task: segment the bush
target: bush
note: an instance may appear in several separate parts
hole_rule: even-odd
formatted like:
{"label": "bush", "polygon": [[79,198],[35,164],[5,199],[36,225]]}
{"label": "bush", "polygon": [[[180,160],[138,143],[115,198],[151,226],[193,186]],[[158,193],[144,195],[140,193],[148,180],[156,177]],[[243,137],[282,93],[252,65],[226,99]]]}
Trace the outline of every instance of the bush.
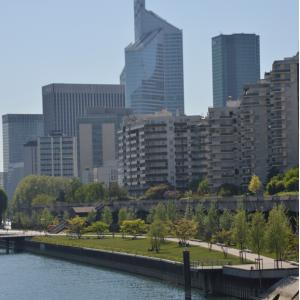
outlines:
{"label": "bush", "polygon": [[299,179],[295,177],[293,178],[292,178],[285,182],[285,189],[288,191],[298,191],[299,189]]}
{"label": "bush", "polygon": [[233,184],[228,183],[224,183],[226,184],[221,185],[217,193],[218,196],[225,197],[229,196],[238,195],[242,192],[241,191],[239,187]]}
{"label": "bush", "polygon": [[154,186],[149,188],[145,193],[145,199],[162,199],[164,198],[164,194],[170,189],[169,185],[165,184],[159,184],[161,185]]}
{"label": "bush", "polygon": [[285,186],[283,181],[278,179],[277,177],[273,177],[269,183],[268,183],[266,188],[268,193],[268,194],[272,195],[276,194],[285,190]]}

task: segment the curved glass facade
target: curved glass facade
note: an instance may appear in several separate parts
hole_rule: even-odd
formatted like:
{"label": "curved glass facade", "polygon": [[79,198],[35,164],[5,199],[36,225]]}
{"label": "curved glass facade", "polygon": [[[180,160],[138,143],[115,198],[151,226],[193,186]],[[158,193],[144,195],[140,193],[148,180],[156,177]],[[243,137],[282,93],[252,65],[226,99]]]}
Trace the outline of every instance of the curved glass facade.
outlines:
{"label": "curved glass facade", "polygon": [[131,108],[135,113],[150,114],[161,110],[166,109],[174,114],[184,114],[184,95],[183,72],[183,60],[182,31],[167,22],[152,12],[145,9],[145,0],[135,0],[135,42],[129,45],[125,50],[125,67],[121,75],[121,81],[125,86],[125,97],[126,107]]}

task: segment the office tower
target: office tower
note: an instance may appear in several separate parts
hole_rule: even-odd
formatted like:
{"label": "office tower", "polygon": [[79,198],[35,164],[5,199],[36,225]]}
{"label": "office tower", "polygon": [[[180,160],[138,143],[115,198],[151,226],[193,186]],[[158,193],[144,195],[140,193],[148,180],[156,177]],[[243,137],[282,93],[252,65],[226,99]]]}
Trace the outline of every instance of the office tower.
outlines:
{"label": "office tower", "polygon": [[140,194],[153,185],[157,185],[163,183],[169,184],[179,190],[186,190],[191,182],[195,179],[204,178],[207,174],[207,120],[199,116],[173,116],[168,112],[164,111],[157,114],[137,117],[126,118],[119,133],[119,183],[127,188],[131,194]]}
{"label": "office tower", "polygon": [[227,107],[221,108],[210,108],[208,115],[209,137],[208,182],[209,180],[210,189],[212,193],[217,193],[220,188],[223,184],[233,184],[239,186],[240,184],[240,167],[239,158],[240,152],[239,129],[239,101],[232,101],[227,103]]}
{"label": "office tower", "polygon": [[145,5],[145,0],[134,0],[134,9],[135,41],[128,46],[125,50],[125,67],[120,77],[121,83],[125,84],[125,93],[126,107],[132,109],[134,113],[145,114],[150,114],[161,110],[166,109],[174,114],[184,114],[184,89],[183,66],[183,44],[182,31],[164,20],[151,11],[146,10]]}
{"label": "office tower", "polygon": [[246,84],[255,84],[260,78],[260,45],[259,36],[254,34],[245,34],[240,34],[224,35],[222,34],[212,38],[212,58],[213,80],[213,107],[226,107],[226,102],[229,97],[236,100],[242,95],[243,87]]}
{"label": "office tower", "polygon": [[70,177],[78,177],[77,154],[77,138],[64,136],[59,132],[54,132],[48,136],[39,137],[37,140],[37,164],[38,174],[47,176]]}
{"label": "office tower", "polygon": [[0,172],[0,189],[5,190],[6,173],[4,172]]}
{"label": "office tower", "polygon": [[[94,168],[107,167],[107,168],[115,166],[114,169],[117,170],[118,148],[118,138],[117,133],[120,128],[123,118],[130,115],[131,110],[127,109],[112,109],[94,108],[88,110],[85,116],[78,118],[78,127],[77,132],[79,148],[79,164],[80,176],[84,175],[85,171],[90,171],[92,174]],[[107,169],[102,171],[107,174],[110,171]],[[95,174],[101,174],[100,170]]]}
{"label": "office tower", "polygon": [[37,114],[8,114],[2,116],[3,140],[3,162],[4,170],[7,174],[6,190],[8,194],[9,199],[11,199],[17,185],[24,175],[24,149],[23,145],[29,141],[43,135],[44,127],[44,122],[43,115]]}
{"label": "office tower", "polygon": [[87,108],[99,107],[106,108],[123,108],[125,104],[124,86],[120,85],[85,84],[50,84],[42,88],[43,98],[43,111],[45,119],[45,136],[49,135],[53,131],[61,131],[64,135],[71,136],[75,136],[76,134],[77,118],[83,116],[86,112]]}
{"label": "office tower", "polygon": [[37,148],[37,140],[33,140],[35,141],[29,141],[28,143],[24,144],[24,176],[34,175],[38,174],[38,164],[37,157],[38,159]]}

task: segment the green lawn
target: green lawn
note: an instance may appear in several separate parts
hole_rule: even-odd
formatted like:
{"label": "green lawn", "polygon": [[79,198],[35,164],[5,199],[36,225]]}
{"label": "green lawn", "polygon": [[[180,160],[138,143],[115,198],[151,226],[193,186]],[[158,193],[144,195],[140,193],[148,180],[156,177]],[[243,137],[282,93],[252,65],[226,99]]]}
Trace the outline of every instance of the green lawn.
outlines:
{"label": "green lawn", "polygon": [[[183,249],[173,242],[164,242],[159,253],[148,251],[150,247],[150,241],[147,239],[138,239],[134,240],[130,239],[122,239],[119,237],[114,238],[110,237],[106,237],[103,239],[91,238],[73,239],[69,237],[61,236],[54,237],[51,236],[47,237],[37,237],[33,238],[34,241],[77,247],[81,247],[106,250],[118,252],[122,252],[159,258],[182,262],[182,253]],[[214,265],[221,265],[225,261],[231,264],[240,264],[240,260],[239,257],[229,255],[225,259],[222,252],[214,251],[210,251],[206,248],[191,246],[189,248],[192,261],[200,261],[209,265],[213,262]]]}

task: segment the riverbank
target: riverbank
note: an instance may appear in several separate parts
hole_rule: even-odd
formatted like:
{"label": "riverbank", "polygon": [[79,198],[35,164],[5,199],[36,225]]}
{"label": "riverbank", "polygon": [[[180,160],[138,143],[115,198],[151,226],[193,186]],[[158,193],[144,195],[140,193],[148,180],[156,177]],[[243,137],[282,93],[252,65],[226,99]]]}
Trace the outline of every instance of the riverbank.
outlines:
{"label": "riverbank", "polygon": [[[118,252],[157,258],[178,262],[182,262],[182,254],[183,248],[178,246],[178,241],[166,241],[161,244],[160,252],[156,253],[155,251],[149,251],[150,246],[150,242],[147,238],[135,239],[129,238],[123,239],[118,236],[114,238],[110,237],[106,237],[102,239],[99,239],[95,237],[84,237],[80,239],[75,238],[75,239],[65,236],[45,236],[33,238],[33,241],[74,247],[78,247],[102,250]],[[232,255],[228,255],[225,257],[223,253],[219,251],[209,250],[204,247],[200,247],[192,244],[189,248],[191,260],[194,261],[201,261],[203,264],[208,263],[216,265],[231,264],[229,265],[240,264],[240,260],[239,257]]]}
{"label": "riverbank", "polygon": [[[35,241],[26,240],[24,243],[24,250],[36,254],[42,255],[103,267],[109,268],[154,278],[167,282],[179,285],[183,285],[184,281],[183,274],[183,263],[177,262],[164,259],[132,254],[103,250],[71,246],[61,245]],[[252,270],[248,267],[244,268],[241,266],[215,267],[209,266],[193,266],[191,269],[191,279],[192,287],[202,290],[206,294],[232,296],[244,299],[253,299],[287,274],[295,273],[298,270],[288,270],[282,269],[277,272],[276,270],[263,270],[263,272],[256,270]],[[264,276],[264,272],[273,276]]]}

